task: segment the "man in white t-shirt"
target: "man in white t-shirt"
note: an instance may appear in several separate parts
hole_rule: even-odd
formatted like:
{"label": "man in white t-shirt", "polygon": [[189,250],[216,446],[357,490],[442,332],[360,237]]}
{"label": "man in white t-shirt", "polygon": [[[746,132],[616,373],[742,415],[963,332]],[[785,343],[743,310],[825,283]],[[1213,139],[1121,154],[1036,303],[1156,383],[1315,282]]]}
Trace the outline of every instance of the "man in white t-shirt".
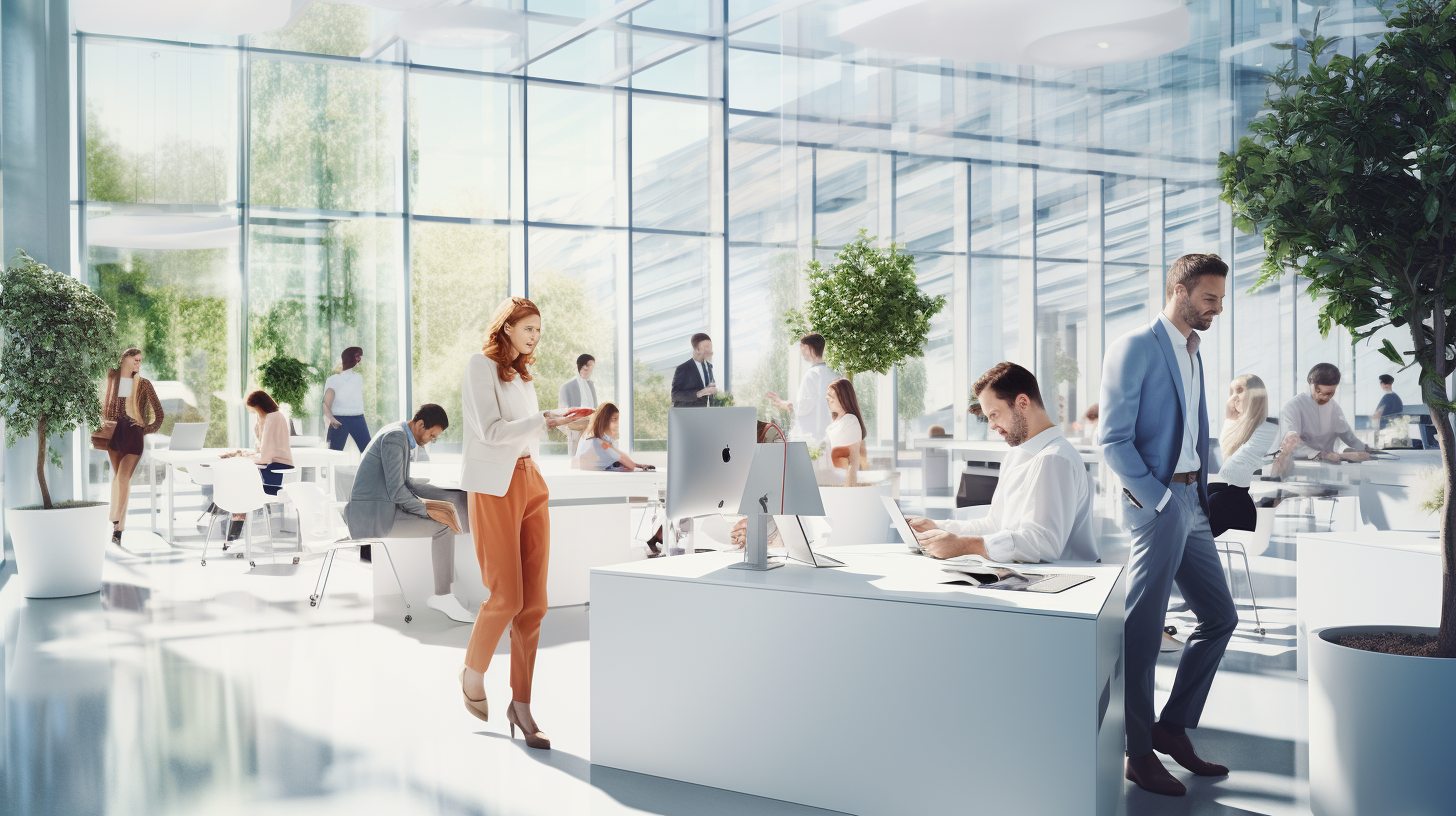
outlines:
{"label": "man in white t-shirt", "polygon": [[326,380],[323,398],[323,415],[328,425],[327,440],[329,447],[334,450],[343,450],[349,438],[353,438],[360,453],[368,447],[371,435],[364,413],[363,380],[357,368],[363,357],[363,350],[359,347],[349,347],[341,355],[341,371],[331,376]]}
{"label": "man in white t-shirt", "polygon": [[801,384],[795,402],[785,402],[773,390],[767,393],[768,397],[779,409],[793,412],[795,434],[813,444],[823,444],[830,421],[830,413],[826,397],[828,385],[840,377],[824,363],[825,341],[821,334],[811,333],[802,337],[799,342],[799,349],[803,358],[809,365],[801,380]]}
{"label": "man in white t-shirt", "polygon": [[[1293,456],[1296,460],[1319,459],[1334,463],[1345,461],[1365,461],[1369,459],[1368,446],[1353,433],[1340,407],[1333,399],[1341,378],[1340,370],[1331,363],[1319,363],[1310,370],[1307,376],[1310,391],[1296,396],[1285,404],[1280,413],[1281,437],[1295,434],[1300,439]],[[1343,441],[1348,450],[1338,453],[1334,450],[1336,441]]]}

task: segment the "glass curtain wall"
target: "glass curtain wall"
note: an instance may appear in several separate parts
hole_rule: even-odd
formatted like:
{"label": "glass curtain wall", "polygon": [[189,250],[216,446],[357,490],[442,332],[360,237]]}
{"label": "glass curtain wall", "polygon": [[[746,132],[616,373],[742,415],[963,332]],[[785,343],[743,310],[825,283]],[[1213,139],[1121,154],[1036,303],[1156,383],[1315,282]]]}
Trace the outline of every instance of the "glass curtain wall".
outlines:
{"label": "glass curtain wall", "polygon": [[[1342,335],[1317,336],[1313,305],[1291,277],[1255,291],[1260,240],[1237,234],[1217,196],[1216,155],[1231,148],[1263,101],[1266,74],[1314,12],[1299,4],[1253,0],[1194,0],[1190,44],[1161,58],[1078,71],[940,61],[869,52],[833,35],[839,3],[777,4],[759,0],[510,0],[520,26],[477,48],[408,43],[395,34],[411,12],[394,2],[310,2],[287,30],[205,41],[77,33],[77,237],[87,279],[118,309],[125,341],[146,350],[145,372],[160,384],[170,417],[209,423],[208,444],[248,444],[252,428],[239,404],[269,358],[290,355],[314,366],[317,385],[292,412],[305,433],[318,433],[322,381],[347,345],[365,348],[366,415],[374,428],[434,401],[458,413],[461,374],[498,303],[509,293],[536,299],[546,319],[534,386],[548,408],[582,352],[596,356],[598,395],[624,409],[623,440],[638,450],[664,446],[669,378],[698,330],[714,337],[718,378],[738,403],[785,423],[765,393],[794,394],[804,367],[782,315],[808,298],[804,263],[829,259],[861,230],[913,252],[923,290],[948,297],[920,356],[887,373],[856,378],[874,457],[884,464],[934,425],[965,435],[971,383],[996,361],[1013,360],[1035,371],[1054,416],[1071,433],[1097,397],[1103,350],[1118,336],[1148,324],[1162,305],[1166,264],[1185,252],[1218,252],[1232,264],[1227,311],[1203,344],[1211,403],[1236,373],[1261,375],[1276,406],[1299,391],[1309,365],[1330,360],[1347,371],[1341,395],[1349,413],[1369,413],[1379,395],[1375,377],[1394,367]],[[1369,1],[1338,0],[1323,18],[1354,33],[1341,48],[1368,48],[1381,20]],[[1397,374],[1397,391],[1416,393],[1410,372]],[[552,436],[545,450],[564,453],[564,438]]]}

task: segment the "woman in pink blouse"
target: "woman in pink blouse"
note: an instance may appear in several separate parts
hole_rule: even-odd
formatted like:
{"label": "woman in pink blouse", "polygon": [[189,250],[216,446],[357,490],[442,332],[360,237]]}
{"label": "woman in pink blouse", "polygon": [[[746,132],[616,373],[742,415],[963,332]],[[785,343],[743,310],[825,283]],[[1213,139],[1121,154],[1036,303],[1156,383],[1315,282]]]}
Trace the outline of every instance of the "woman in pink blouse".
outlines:
{"label": "woman in pink blouse", "polygon": [[[255,390],[247,397],[246,405],[255,411],[258,416],[254,428],[254,437],[258,444],[255,451],[241,450],[222,456],[226,458],[237,456],[251,456],[260,469],[265,493],[276,496],[281,488],[283,472],[293,468],[288,422],[275,401],[265,391]],[[241,533],[246,515],[234,514],[227,538],[231,541],[236,539]]]}

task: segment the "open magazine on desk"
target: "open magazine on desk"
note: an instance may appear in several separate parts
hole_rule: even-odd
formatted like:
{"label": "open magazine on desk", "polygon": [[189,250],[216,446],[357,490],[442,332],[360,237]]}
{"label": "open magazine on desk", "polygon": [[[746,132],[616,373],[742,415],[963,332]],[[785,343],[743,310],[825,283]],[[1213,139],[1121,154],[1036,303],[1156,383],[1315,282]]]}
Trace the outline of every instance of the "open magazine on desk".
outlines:
{"label": "open magazine on desk", "polygon": [[941,570],[955,576],[944,583],[967,584],[980,589],[1056,593],[1092,580],[1093,576],[1064,573],[1050,574],[1031,572],[1023,572],[1014,565],[990,561],[976,556],[964,556],[948,560]]}

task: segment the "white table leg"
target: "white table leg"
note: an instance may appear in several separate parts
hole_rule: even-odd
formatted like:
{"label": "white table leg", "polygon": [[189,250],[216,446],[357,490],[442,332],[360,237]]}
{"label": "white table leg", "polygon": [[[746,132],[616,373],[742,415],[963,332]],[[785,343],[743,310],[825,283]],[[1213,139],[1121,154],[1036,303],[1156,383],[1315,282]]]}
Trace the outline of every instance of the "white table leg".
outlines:
{"label": "white table leg", "polygon": [[156,519],[158,508],[158,499],[154,465],[149,456],[144,452],[143,459],[146,464],[148,474],[150,491],[150,503],[151,531],[155,534],[157,531],[157,523]]}
{"label": "white table leg", "polygon": [[164,478],[167,483],[166,520],[166,540],[170,544],[174,541],[175,498],[175,470],[171,463],[167,463]]}

